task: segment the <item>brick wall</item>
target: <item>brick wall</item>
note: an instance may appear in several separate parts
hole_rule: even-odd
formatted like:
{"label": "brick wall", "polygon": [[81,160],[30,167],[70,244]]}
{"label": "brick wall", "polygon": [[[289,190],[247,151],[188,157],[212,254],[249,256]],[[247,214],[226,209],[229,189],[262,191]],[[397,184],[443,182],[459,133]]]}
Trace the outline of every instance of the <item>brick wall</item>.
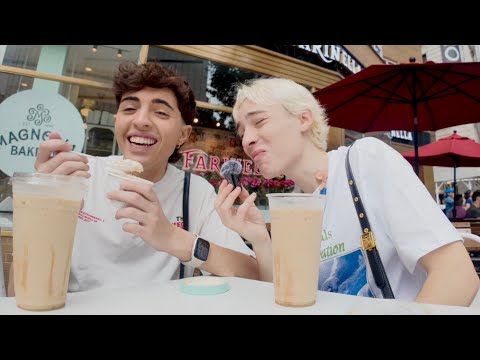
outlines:
{"label": "brick wall", "polygon": [[346,49],[352,53],[365,67],[375,64],[379,64],[383,63],[381,59],[372,48],[368,45],[344,45]]}
{"label": "brick wall", "polygon": [[2,260],[3,264],[3,272],[5,283],[5,289],[9,288],[8,287],[9,272],[13,257],[12,256],[13,249],[12,238],[11,236],[1,236],[1,243],[3,256]]}
{"label": "brick wall", "polygon": [[[422,61],[421,45],[382,45],[383,55],[389,59],[401,63],[408,63],[410,57],[415,57],[417,63],[421,63]],[[377,55],[370,45],[344,45],[366,68],[370,65],[383,63],[382,59]]]}
{"label": "brick wall", "polygon": [[415,57],[417,63],[422,63],[421,45],[383,45],[383,54],[386,58],[402,63],[408,63],[410,57]]}

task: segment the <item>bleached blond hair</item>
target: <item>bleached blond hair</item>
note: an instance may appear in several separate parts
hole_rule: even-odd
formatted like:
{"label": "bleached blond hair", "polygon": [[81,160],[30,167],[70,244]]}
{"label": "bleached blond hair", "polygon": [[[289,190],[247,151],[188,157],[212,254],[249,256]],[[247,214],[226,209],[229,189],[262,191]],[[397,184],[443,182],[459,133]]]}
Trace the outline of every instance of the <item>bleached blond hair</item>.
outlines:
{"label": "bleached blond hair", "polygon": [[316,146],[325,151],[327,150],[327,144],[329,128],[327,115],[325,110],[308,90],[304,87],[291,80],[282,78],[261,78],[250,80],[237,86],[237,90],[235,102],[233,109],[233,118],[237,119],[239,108],[245,100],[249,100],[257,104],[264,105],[270,105],[281,104],[291,115],[299,115],[306,110],[310,110],[313,117],[313,122],[310,128],[310,134],[312,141]]}

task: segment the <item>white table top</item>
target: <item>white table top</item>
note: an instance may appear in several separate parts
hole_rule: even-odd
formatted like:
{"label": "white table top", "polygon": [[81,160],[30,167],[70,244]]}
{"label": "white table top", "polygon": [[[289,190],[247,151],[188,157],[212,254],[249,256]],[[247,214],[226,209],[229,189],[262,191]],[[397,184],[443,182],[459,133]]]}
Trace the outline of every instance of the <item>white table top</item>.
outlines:
{"label": "white table top", "polygon": [[316,304],[312,306],[303,308],[291,308],[278,305],[274,302],[273,284],[269,283],[238,278],[227,278],[231,286],[230,291],[216,295],[190,295],[182,293],[179,289],[179,280],[160,283],[150,283],[144,286],[116,289],[101,289],[77,293],[68,293],[65,307],[58,310],[43,312],[35,312],[23,310],[17,307],[15,303],[15,298],[0,298],[0,314],[300,314],[475,314],[480,315],[480,308],[419,304],[412,302],[367,298],[319,291]]}

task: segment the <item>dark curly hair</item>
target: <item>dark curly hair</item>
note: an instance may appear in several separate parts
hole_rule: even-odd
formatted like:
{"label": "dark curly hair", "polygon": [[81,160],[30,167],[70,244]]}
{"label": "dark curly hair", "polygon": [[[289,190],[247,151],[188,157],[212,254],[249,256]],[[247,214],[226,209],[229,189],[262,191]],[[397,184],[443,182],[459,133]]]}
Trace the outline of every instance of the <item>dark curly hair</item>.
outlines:
{"label": "dark curly hair", "polygon": [[[114,76],[113,89],[117,103],[118,108],[123,94],[130,91],[139,91],[145,87],[158,88],[168,88],[173,92],[176,98],[182,118],[186,125],[192,125],[194,119],[196,115],[196,104],[193,92],[188,82],[182,77],[177,74],[175,70],[164,66],[156,62],[150,62],[143,64],[137,64],[131,61],[120,63],[118,70]],[[182,156],[178,152],[177,147],[167,161],[173,163],[179,160]]]}

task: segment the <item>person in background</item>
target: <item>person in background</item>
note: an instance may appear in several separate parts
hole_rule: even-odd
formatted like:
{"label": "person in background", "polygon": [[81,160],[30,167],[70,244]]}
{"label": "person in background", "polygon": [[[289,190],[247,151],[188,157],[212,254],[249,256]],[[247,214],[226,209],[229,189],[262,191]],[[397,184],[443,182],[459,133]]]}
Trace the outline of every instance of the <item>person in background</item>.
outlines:
{"label": "person in background", "polygon": [[[175,279],[179,277],[180,263],[192,264],[209,273],[224,276],[234,276],[258,279],[258,269],[254,254],[245,244],[239,235],[224,226],[214,208],[215,190],[204,178],[192,174],[190,186],[189,226],[191,231],[184,230],[182,208],[184,172],[168,163],[179,160],[178,149],[187,141],[192,129],[191,125],[196,113],[196,104],[193,92],[189,84],[172,70],[157,63],[138,64],[127,62],[120,65],[114,79],[114,93],[119,108],[115,118],[115,133],[118,145],[126,159],[136,160],[143,165],[144,171],[138,176],[153,182],[153,186],[126,181],[121,184],[121,189],[109,193],[106,199],[107,168],[112,162],[122,158],[118,156],[102,157],[85,156],[71,152],[72,146],[61,138],[59,133],[52,133],[49,140],[41,143],[35,166],[37,172],[87,177],[90,184],[77,225],[71,268],[69,291],[82,291],[102,287],[132,286],[143,282]],[[209,252],[200,259],[193,259],[194,244],[200,244]],[[121,201],[127,204],[115,213],[109,200]],[[125,219],[134,220],[123,224],[115,219]],[[13,281],[8,293],[14,295]]]}
{"label": "person in background", "polygon": [[466,213],[465,207],[463,205],[464,201],[463,196],[462,194],[456,194],[454,197],[454,201],[455,207],[450,210],[447,214],[448,219],[462,219],[465,217]]}
{"label": "person in background", "polygon": [[473,192],[472,197],[472,204],[468,210],[466,211],[465,218],[480,218],[480,191],[477,190]]}
{"label": "person in background", "polygon": [[[383,297],[375,283],[360,238],[362,234],[346,175],[345,160],[348,148],[343,146],[327,153],[328,124],[325,110],[305,87],[286,79],[272,78],[254,80],[238,87],[233,115],[245,153],[253,160],[263,176],[268,179],[284,174],[287,178],[292,179],[302,192],[318,194],[326,188],[327,202],[324,216],[321,261],[318,288],[341,293],[374,297]],[[396,299],[454,305],[470,305],[479,287],[479,280],[459,234],[445,216],[414,172],[411,166],[398,152],[376,138],[366,137],[354,142],[350,152],[351,167],[373,231],[375,235],[379,251]],[[271,242],[263,216],[254,204],[256,194],[239,187],[235,188],[223,180],[214,205],[225,225],[234,230],[251,243],[256,254],[262,280],[272,281],[272,255]],[[243,202],[238,208],[232,207],[237,197]]]}
{"label": "person in background", "polygon": [[438,198],[439,196],[439,201],[440,205],[445,205],[445,196],[444,192],[439,192]]}
{"label": "person in background", "polygon": [[448,187],[445,191],[446,196],[445,201],[445,213],[447,216],[454,207],[454,189],[450,187]]}
{"label": "person in background", "polygon": [[467,189],[464,193],[465,205],[465,209],[468,210],[473,202],[471,196],[471,190]]}
{"label": "person in background", "polygon": [[445,195],[443,191],[444,190],[440,190],[438,194],[439,207],[445,215]]}

